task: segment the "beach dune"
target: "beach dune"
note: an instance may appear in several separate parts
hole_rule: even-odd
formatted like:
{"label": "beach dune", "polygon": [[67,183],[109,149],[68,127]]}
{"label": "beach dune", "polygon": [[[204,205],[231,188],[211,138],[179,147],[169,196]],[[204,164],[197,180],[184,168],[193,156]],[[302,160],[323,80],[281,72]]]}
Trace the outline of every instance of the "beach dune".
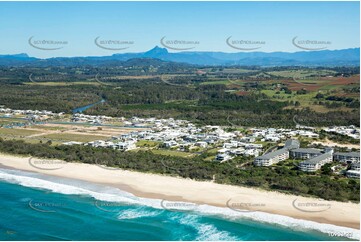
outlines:
{"label": "beach dune", "polygon": [[228,207],[237,211],[249,210],[266,212],[268,213],[282,215],[294,218],[358,229],[360,228],[360,209],[359,204],[351,203],[345,203],[333,201],[327,201],[315,198],[310,198],[267,191],[251,188],[196,181],[187,179],[116,169],[110,169],[95,165],[76,163],[68,163],[60,162],[54,167],[50,169],[44,169],[47,164],[35,165],[28,161],[30,157],[21,157],[3,154],[0,154],[0,164],[2,167],[34,172],[61,177],[75,179],[116,187],[120,189],[131,193],[139,197],[163,199],[170,201],[180,201],[191,202],[199,204],[206,204],[221,207]]}

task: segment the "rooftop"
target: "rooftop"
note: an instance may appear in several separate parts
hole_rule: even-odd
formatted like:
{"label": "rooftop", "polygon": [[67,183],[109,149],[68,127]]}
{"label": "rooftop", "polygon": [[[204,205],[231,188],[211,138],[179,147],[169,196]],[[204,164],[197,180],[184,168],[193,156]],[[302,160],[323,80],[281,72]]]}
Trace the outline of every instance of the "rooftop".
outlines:
{"label": "rooftop", "polygon": [[329,153],[324,153],[320,155],[307,160],[300,163],[300,164],[305,163],[317,164],[318,163],[327,158],[332,157],[332,153],[328,152]]}
{"label": "rooftop", "polygon": [[277,150],[273,152],[268,153],[264,155],[258,157],[255,159],[271,159],[286,152],[288,152],[288,149],[284,148]]}
{"label": "rooftop", "polygon": [[360,153],[358,152],[337,152],[333,154],[336,155],[349,156],[352,157],[360,157]]}
{"label": "rooftop", "polygon": [[300,148],[292,150],[292,152],[299,152],[304,153],[317,154],[321,154],[321,150],[312,148]]}

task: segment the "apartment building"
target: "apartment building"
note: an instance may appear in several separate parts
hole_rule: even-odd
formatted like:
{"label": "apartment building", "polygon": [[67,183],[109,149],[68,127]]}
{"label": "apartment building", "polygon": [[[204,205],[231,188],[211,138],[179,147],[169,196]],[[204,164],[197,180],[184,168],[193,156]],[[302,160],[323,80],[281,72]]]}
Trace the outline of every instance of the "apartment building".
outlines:
{"label": "apartment building", "polygon": [[321,150],[317,149],[309,148],[297,148],[299,149],[294,149],[290,151],[290,156],[295,159],[308,159],[321,155]]}
{"label": "apartment building", "polygon": [[328,151],[318,156],[316,156],[312,158],[302,162],[300,162],[299,166],[300,170],[307,172],[314,172],[320,169],[324,164],[332,162],[333,158],[333,153],[332,151]]}
{"label": "apartment building", "polygon": [[337,161],[343,162],[347,162],[351,163],[360,162],[360,153],[358,152],[338,152],[334,153],[334,160]]}
{"label": "apartment building", "polygon": [[289,158],[289,151],[292,149],[296,149],[300,147],[300,142],[297,140],[293,140],[291,139],[286,141],[284,147],[281,149],[266,154],[255,158],[254,163],[255,166],[270,166],[279,162],[285,160]]}

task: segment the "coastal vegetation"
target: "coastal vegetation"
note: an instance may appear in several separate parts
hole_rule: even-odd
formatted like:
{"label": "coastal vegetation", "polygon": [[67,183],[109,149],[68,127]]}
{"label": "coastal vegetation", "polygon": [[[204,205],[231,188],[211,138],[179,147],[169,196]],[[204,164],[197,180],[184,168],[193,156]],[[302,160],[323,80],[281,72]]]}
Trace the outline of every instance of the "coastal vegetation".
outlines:
{"label": "coastal vegetation", "polygon": [[204,160],[207,154],[198,156],[185,158],[168,155],[155,154],[150,151],[123,152],[116,150],[77,145],[68,146],[62,145],[51,145],[51,143],[40,143],[32,144],[19,140],[6,140],[0,139],[0,152],[4,153],[25,155],[47,159],[60,159],[69,162],[77,162],[115,167],[123,169],[182,177],[206,181],[213,181],[218,183],[242,186],[258,187],[263,189],[276,190],[282,192],[306,196],[312,196],[330,200],[359,202],[360,185],[360,181],[356,179],[347,179],[340,175],[329,175],[326,168],[322,169],[319,173],[311,174],[305,173],[297,169],[294,165],[298,161],[288,161],[269,167],[255,167],[249,163],[252,158],[242,157],[237,158],[229,162],[222,163]]}

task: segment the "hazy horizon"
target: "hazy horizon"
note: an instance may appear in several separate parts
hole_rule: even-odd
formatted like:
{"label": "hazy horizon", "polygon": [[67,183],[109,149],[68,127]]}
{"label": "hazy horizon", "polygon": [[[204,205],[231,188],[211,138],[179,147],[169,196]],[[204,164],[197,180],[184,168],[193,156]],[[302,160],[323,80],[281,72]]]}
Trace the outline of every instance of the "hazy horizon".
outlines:
{"label": "hazy horizon", "polygon": [[[359,2],[203,2],[47,2],[0,2],[0,29],[2,36],[1,54],[13,54],[26,53],[30,56],[40,58],[61,57],[96,56],[107,56],[117,53],[132,53],[145,52],[157,46],[164,48],[170,46],[175,48],[167,48],[169,52],[190,51],[204,51],[234,53],[239,52],[298,52],[303,50],[295,46],[292,41],[297,37],[297,41],[318,41],[327,43],[319,46],[331,50],[354,48],[359,48],[360,39],[359,12]],[[246,50],[240,50],[227,44],[227,39],[231,42],[240,44],[235,47],[247,47]],[[49,44],[49,41],[62,42],[57,45]],[[38,43],[37,47],[32,46],[29,42]],[[110,40],[107,44],[100,44]],[[182,40],[187,43],[182,45]]]}

